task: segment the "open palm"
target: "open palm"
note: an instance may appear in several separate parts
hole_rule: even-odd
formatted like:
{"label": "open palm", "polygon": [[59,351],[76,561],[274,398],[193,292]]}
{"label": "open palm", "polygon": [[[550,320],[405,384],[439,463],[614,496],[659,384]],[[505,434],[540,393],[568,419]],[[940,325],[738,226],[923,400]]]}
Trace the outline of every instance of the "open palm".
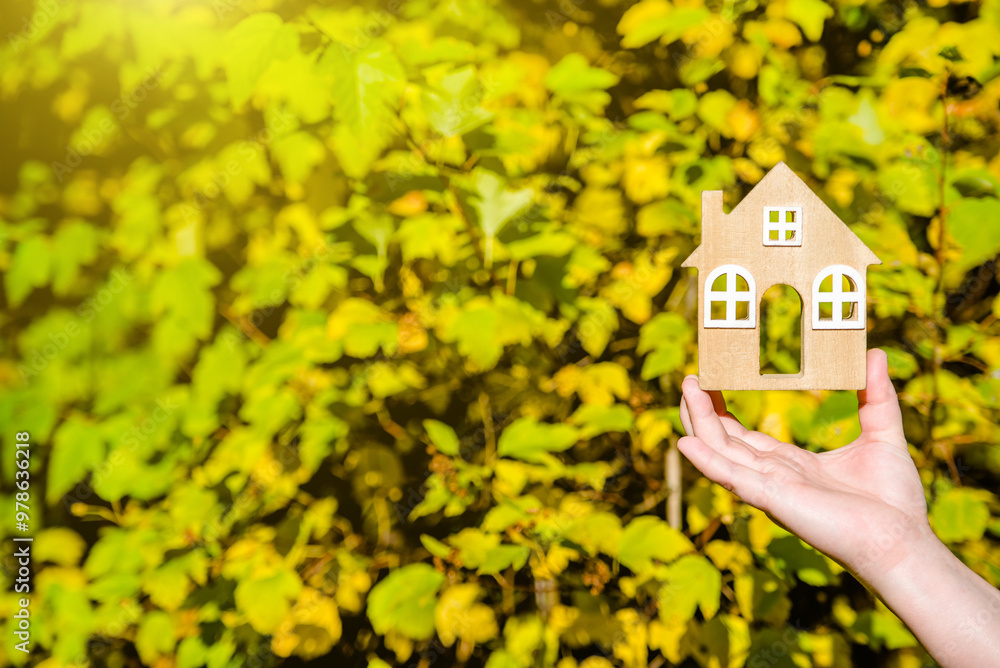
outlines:
{"label": "open palm", "polygon": [[875,349],[867,353],[867,388],[858,393],[861,434],[852,444],[828,452],[814,453],[747,429],[727,410],[721,393],[700,391],[695,375],[684,379],[681,419],[688,435],[680,439],[677,447],[704,474],[762,510],[784,527],[863,578],[892,566],[904,555],[906,543],[930,533],[922,483],[907,449],[897,397],[889,379],[885,352]]}

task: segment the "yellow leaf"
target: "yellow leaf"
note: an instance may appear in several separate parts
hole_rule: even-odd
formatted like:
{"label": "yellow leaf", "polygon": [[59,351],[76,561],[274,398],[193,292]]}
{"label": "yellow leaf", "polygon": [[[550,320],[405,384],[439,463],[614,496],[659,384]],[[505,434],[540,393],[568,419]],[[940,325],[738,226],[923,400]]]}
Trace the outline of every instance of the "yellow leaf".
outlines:
{"label": "yellow leaf", "polygon": [[856,171],[845,168],[837,168],[828,178],[825,185],[826,191],[832,196],[839,206],[846,207],[851,204],[854,198],[854,189],[860,179]]}
{"label": "yellow leaf", "polygon": [[240,581],[235,590],[235,600],[237,609],[245,615],[246,619],[257,632],[265,634],[273,633],[283,621],[290,607],[290,600],[294,600],[299,595],[302,585],[297,573],[291,570],[281,570],[273,575],[265,577],[253,577]]}
{"label": "yellow leaf", "polygon": [[418,352],[426,348],[428,344],[428,336],[426,331],[422,326],[416,313],[408,313],[399,320],[398,340],[399,352],[404,354],[414,352]]}
{"label": "yellow leaf", "polygon": [[393,214],[402,217],[410,217],[426,212],[429,204],[422,191],[416,190],[409,192],[390,203],[388,207],[388,211]]}
{"label": "yellow leaf", "polygon": [[884,90],[881,100],[885,115],[904,128],[915,134],[924,134],[940,129],[940,110],[934,110],[940,94],[939,85],[930,79],[914,76],[890,81]]}
{"label": "yellow leaf", "polygon": [[749,549],[744,545],[735,541],[713,540],[708,543],[703,550],[719,570],[728,570],[735,574],[740,574],[753,565],[754,559]]}
{"label": "yellow leaf", "polygon": [[734,45],[729,49],[728,54],[729,69],[736,76],[748,80],[755,78],[759,72],[762,61],[762,55],[758,47],[752,44],[744,42],[741,42]]}
{"label": "yellow leaf", "polygon": [[615,397],[624,400],[630,396],[631,390],[628,372],[620,365],[609,361],[588,366],[583,371],[577,392],[584,403],[608,406],[614,403]]}
{"label": "yellow leaf", "polygon": [[327,654],[342,635],[342,625],[337,606],[330,597],[310,587],[305,587],[301,591],[297,601],[284,618],[272,637],[272,649],[277,656],[288,657],[293,654],[308,659],[315,658]]}
{"label": "yellow leaf", "polygon": [[614,668],[614,664],[604,657],[592,656],[584,660],[579,664],[579,668]]}
{"label": "yellow leaf", "polygon": [[754,136],[758,131],[760,127],[760,118],[758,113],[748,101],[744,100],[739,100],[733,108],[726,114],[726,121],[731,133],[733,137],[739,141],[745,142]]}
{"label": "yellow leaf", "polygon": [[351,612],[359,612],[363,606],[362,595],[370,589],[372,584],[371,578],[366,570],[350,570],[342,567],[339,572],[335,592],[337,603],[340,607]]}
{"label": "yellow leaf", "polygon": [[474,644],[481,643],[494,638],[499,634],[493,611],[489,606],[476,602],[481,593],[479,585],[472,583],[453,585],[444,591],[438,601],[435,611],[435,624],[439,637],[444,645],[450,647],[457,639]]}
{"label": "yellow leaf", "polygon": [[622,39],[622,46],[628,48],[637,48],[661,36],[662,31],[648,29],[648,27],[661,24],[675,9],[672,5],[664,0],[643,0],[625,11],[617,27],[618,34],[626,36]]}
{"label": "yellow leaf", "polygon": [[614,656],[622,661],[625,668],[646,668],[648,657],[648,628],[636,610],[630,608],[626,608],[616,612],[615,617],[621,624],[621,633],[615,634],[613,646]]}
{"label": "yellow leaf", "polygon": [[665,621],[657,619],[650,622],[648,631],[649,647],[660,651],[672,664],[679,664],[687,654],[686,648],[682,648],[682,640],[687,633],[688,627],[686,622],[671,618]]}
{"label": "yellow leaf", "polygon": [[646,158],[631,157],[626,159],[623,177],[623,186],[628,197],[634,202],[641,204],[657,199],[661,199],[669,193],[669,163],[665,156],[659,155]]}
{"label": "yellow leaf", "polygon": [[53,527],[42,530],[35,538],[32,555],[38,561],[49,561],[64,566],[73,566],[77,564],[86,548],[86,543],[77,533],[70,529],[62,527]]}
{"label": "yellow leaf", "polygon": [[801,44],[802,38],[800,31],[795,25],[789,21],[782,19],[772,19],[758,25],[764,34],[769,42],[783,49],[788,49],[794,46]]}
{"label": "yellow leaf", "polygon": [[796,404],[799,399],[797,393],[777,391],[765,394],[764,405],[759,424],[759,430],[783,442],[793,442],[793,438],[789,422],[788,407]]}
{"label": "yellow leaf", "polygon": [[618,190],[592,188],[588,187],[581,192],[574,203],[574,211],[577,219],[582,226],[588,227],[599,233],[598,239],[602,239],[604,235],[613,236],[623,233],[627,228],[621,194]]}
{"label": "yellow leaf", "polygon": [[549,548],[545,558],[545,565],[547,569],[552,576],[556,576],[563,572],[567,567],[571,560],[577,559],[580,555],[578,551],[555,544]]}
{"label": "yellow leaf", "polygon": [[669,437],[673,430],[671,422],[659,410],[647,410],[639,415],[636,419],[636,426],[639,430],[640,440],[640,447],[644,452],[651,453],[660,447],[661,443]]}
{"label": "yellow leaf", "polygon": [[692,47],[696,58],[717,58],[725,48],[733,44],[733,34],[736,27],[734,22],[725,20],[717,14],[712,14],[704,21],[687,29],[682,36],[682,40],[687,44]]}

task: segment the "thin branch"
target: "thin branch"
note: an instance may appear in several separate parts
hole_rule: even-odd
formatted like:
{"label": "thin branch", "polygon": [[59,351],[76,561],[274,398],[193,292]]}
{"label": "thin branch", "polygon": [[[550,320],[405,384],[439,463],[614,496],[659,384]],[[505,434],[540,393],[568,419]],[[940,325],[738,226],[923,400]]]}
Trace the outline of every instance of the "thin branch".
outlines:
{"label": "thin branch", "polygon": [[672,528],[680,530],[682,519],[682,483],[680,454],[676,444],[677,440],[676,435],[671,435],[670,444],[665,457],[665,477],[667,493],[666,512],[667,522]]}

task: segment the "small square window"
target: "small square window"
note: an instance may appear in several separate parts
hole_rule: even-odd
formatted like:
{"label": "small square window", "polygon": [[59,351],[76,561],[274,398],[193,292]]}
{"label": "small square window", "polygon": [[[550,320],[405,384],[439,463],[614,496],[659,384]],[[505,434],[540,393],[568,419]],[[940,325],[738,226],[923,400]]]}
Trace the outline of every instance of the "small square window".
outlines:
{"label": "small square window", "polygon": [[749,302],[743,301],[736,301],[735,304],[736,309],[735,320],[747,320],[749,317]]}
{"label": "small square window", "polygon": [[726,301],[711,301],[711,320],[726,320]]}
{"label": "small square window", "polygon": [[763,245],[768,246],[802,246],[802,207],[763,207]]}
{"label": "small square window", "polygon": [[833,314],[832,302],[827,302],[819,301],[819,318],[821,321],[826,320],[832,320]]}

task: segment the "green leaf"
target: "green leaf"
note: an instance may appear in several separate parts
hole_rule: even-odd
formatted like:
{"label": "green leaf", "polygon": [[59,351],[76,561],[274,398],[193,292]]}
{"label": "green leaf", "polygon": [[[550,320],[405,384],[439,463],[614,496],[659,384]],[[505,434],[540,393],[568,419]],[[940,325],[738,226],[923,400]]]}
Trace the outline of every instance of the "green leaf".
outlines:
{"label": "green leaf", "polygon": [[781,620],[786,617],[791,605],[787,597],[788,588],[780,578],[769,571],[754,569],[735,577],[733,587],[734,592],[741,616],[750,621],[759,620]]}
{"label": "green leaf", "polygon": [[729,132],[728,114],[737,103],[736,98],[726,90],[721,89],[704,94],[699,100],[697,115],[705,124],[719,132]]}
{"label": "green leaf", "polygon": [[915,373],[919,370],[919,364],[914,356],[909,352],[885,345],[882,349],[887,353],[889,372],[891,377],[904,380],[912,378]]}
{"label": "green leaf", "polygon": [[687,29],[701,24],[712,15],[705,7],[678,7],[660,0],[644,0],[629,8],[624,14],[617,28],[618,33],[623,35],[622,46],[628,48],[635,48],[643,46],[656,39],[660,39],[662,44],[667,45],[677,40]]}
{"label": "green leaf", "polygon": [[641,516],[634,519],[624,528],[619,541],[618,558],[621,563],[636,574],[644,574],[652,569],[654,559],[664,562],[670,562],[683,554],[694,550],[694,546],[685,536],[662,520],[651,516]]}
{"label": "green leaf", "polygon": [[966,61],[961,54],[956,46],[944,46],[939,52],[938,55],[953,63],[962,62]]}
{"label": "green leaf", "polygon": [[199,668],[206,665],[208,654],[208,648],[199,636],[188,636],[178,645],[176,659],[176,668]]}
{"label": "green leaf", "polygon": [[94,261],[97,256],[98,235],[94,227],[84,221],[76,220],[65,225],[58,230],[52,239],[52,286],[54,294],[63,295],[68,293],[79,273],[80,267]]}
{"label": "green leaf", "polygon": [[434,634],[434,612],[437,602],[437,594],[446,577],[426,563],[415,563],[403,567],[393,572],[373,588],[368,597],[367,614],[376,633],[384,635],[390,631],[395,631],[415,640],[426,640]]}
{"label": "green leaf", "polygon": [[46,502],[50,505],[57,501],[77,483],[81,481],[88,472],[101,463],[105,456],[105,443],[100,427],[75,421],[70,421],[62,424],[54,434],[51,457],[48,467],[48,483],[46,489]]}
{"label": "green leaf", "polygon": [[721,573],[705,557],[698,555],[688,555],[682,557],[666,568],[663,575],[666,581],[659,591],[659,608],[661,620],[684,623],[693,618],[696,608],[700,608],[706,619],[711,619],[719,609],[721,592]]}
{"label": "green leaf", "polygon": [[302,583],[297,573],[287,569],[282,569],[272,575],[260,578],[242,579],[237,585],[235,591],[236,608],[243,613],[253,629],[262,634],[271,634],[276,630],[289,611],[292,603],[298,596],[302,587]]}
{"label": "green leaf", "polygon": [[825,20],[834,15],[834,9],[821,0],[796,0],[786,5],[786,17],[799,25],[805,35],[810,41],[817,42],[822,36],[823,28]]}
{"label": "green leaf", "polygon": [[672,199],[668,199],[646,205],[639,211],[637,218],[637,231],[644,236],[671,235],[678,233],[694,234],[696,227],[696,219],[691,209]]}
{"label": "green leaf", "polygon": [[14,251],[12,262],[4,277],[4,283],[8,301],[12,307],[19,306],[33,289],[44,286],[49,281],[51,256],[49,242],[45,237],[36,235],[18,243]]}
{"label": "green leaf", "polygon": [[509,190],[501,177],[487,169],[477,168],[474,172],[473,181],[478,197],[471,198],[471,203],[477,212],[480,225],[487,237],[485,252],[486,268],[492,267],[493,249],[496,236],[511,219],[528,209],[534,198],[534,190],[530,188],[515,190]]}
{"label": "green leaf", "polygon": [[878,171],[878,184],[880,188],[895,206],[908,213],[929,217],[934,214],[939,203],[936,179],[933,171],[922,162],[908,160],[895,163]]}
{"label": "green leaf", "polygon": [[642,371],[642,378],[648,380],[675,370],[683,366],[687,358],[687,347],[693,339],[693,332],[688,321],[677,313],[659,313],[641,327],[637,352],[641,354],[652,351],[646,358]]}
{"label": "green leaf", "polygon": [[159,273],[156,277],[149,295],[149,308],[158,319],[154,335],[154,346],[158,352],[166,354],[187,352],[194,344],[195,340],[209,338],[215,318],[215,298],[210,288],[220,282],[223,274],[212,264],[203,258],[194,257],[183,260],[175,266]]}
{"label": "green leaf", "polygon": [[143,615],[135,640],[135,646],[144,665],[153,665],[160,656],[172,654],[176,642],[174,621],[168,613],[157,610],[153,610]]}
{"label": "green leaf", "polygon": [[290,182],[300,184],[304,183],[312,173],[316,167],[322,163],[326,156],[326,150],[323,143],[310,132],[298,132],[293,134],[277,138],[271,143],[271,150],[285,179]]}
{"label": "green leaf", "polygon": [[632,428],[634,420],[632,411],[628,406],[621,404],[616,404],[609,406],[605,406],[593,404],[584,404],[569,419],[570,423],[582,428],[578,437],[586,439],[606,432],[627,432]]}
{"label": "green leaf", "polygon": [[421,542],[428,551],[435,556],[443,559],[448,557],[452,550],[450,547],[438,540],[426,534],[422,534],[420,537]]}
{"label": "green leaf", "polygon": [[669,90],[652,90],[640,96],[635,102],[636,109],[647,109],[664,112],[675,122],[691,116],[696,112],[698,99],[694,92],[684,88]]}
{"label": "green leaf", "polygon": [[486,123],[493,117],[493,113],[482,108],[479,103],[483,95],[482,88],[475,66],[469,65],[444,75],[435,81],[433,90],[422,90],[422,101],[427,120],[431,127],[446,137],[450,137],[467,133]]}
{"label": "green leaf", "polygon": [[269,12],[261,12],[245,18],[227,32],[223,41],[224,60],[230,95],[234,107],[240,107],[249,99],[258,81],[274,60],[289,57],[298,48],[298,36],[293,28],[285,24],[279,15]]}
{"label": "green leaf", "polygon": [[949,490],[935,499],[930,512],[930,522],[935,532],[942,541],[950,543],[982,539],[990,518],[990,510],[978,490],[960,488]]}
{"label": "green leaf", "polygon": [[583,55],[575,52],[567,55],[551,68],[545,78],[545,84],[548,89],[559,95],[572,98],[580,93],[598,89],[605,89],[615,85],[619,80],[618,76],[601,68],[591,67]]}
{"label": "green leaf", "polygon": [[504,429],[500,436],[497,446],[497,454],[502,457],[509,457],[530,462],[538,462],[543,460],[545,454],[564,451],[574,445],[580,438],[577,429],[569,425],[540,423],[533,417],[523,417],[516,420]]}
{"label": "green leaf", "polygon": [[1000,221],[1000,200],[992,197],[984,198],[963,198],[949,208],[947,216],[947,230],[963,250],[962,256],[954,261],[964,270],[975,267],[1000,253],[1000,225],[984,223],[988,221]]}
{"label": "green leaf", "polygon": [[365,48],[353,54],[338,47],[328,48],[319,65],[334,77],[332,95],[336,102],[335,112],[337,120],[334,133],[334,150],[342,166],[349,176],[358,178],[366,175],[372,163],[390,143],[393,135],[394,109],[397,105],[405,84],[405,76],[402,66],[389,46],[376,38]]}
{"label": "green leaf", "polygon": [[825,556],[793,535],[773,539],[767,546],[767,551],[777,559],[779,566],[787,572],[795,574],[799,580],[814,586],[827,586],[835,583],[837,579],[836,573],[831,568],[830,563]]}
{"label": "green leaf", "polygon": [[584,548],[591,555],[601,552],[615,558],[619,557],[619,550],[622,531],[621,521],[616,515],[606,512],[595,512],[573,520],[564,533],[565,538]]}
{"label": "green leaf", "polygon": [[902,622],[890,610],[879,608],[872,610],[865,610],[859,614],[857,619],[851,626],[850,631],[868,641],[873,650],[877,651],[884,647],[890,650],[918,646],[918,641]]}
{"label": "green leaf", "polygon": [[509,567],[519,570],[527,560],[530,550],[527,546],[502,544],[499,535],[489,534],[474,528],[467,528],[450,538],[449,542],[459,550],[459,558],[464,566],[468,568],[476,568],[479,574],[495,574]]}
{"label": "green leaf", "polygon": [[594,358],[600,358],[610,341],[613,333],[618,330],[620,324],[616,309],[604,300],[585,297],[580,297],[577,302],[583,312],[577,322],[576,331],[584,350]]}
{"label": "green leaf", "polygon": [[507,249],[513,259],[518,260],[541,256],[553,256],[560,257],[569,254],[577,243],[576,238],[568,233],[558,232],[544,232],[524,239],[520,239],[506,244]]}
{"label": "green leaf", "polygon": [[423,425],[431,441],[441,453],[452,456],[457,456],[459,453],[459,440],[453,428],[442,422],[431,419],[424,419]]}

